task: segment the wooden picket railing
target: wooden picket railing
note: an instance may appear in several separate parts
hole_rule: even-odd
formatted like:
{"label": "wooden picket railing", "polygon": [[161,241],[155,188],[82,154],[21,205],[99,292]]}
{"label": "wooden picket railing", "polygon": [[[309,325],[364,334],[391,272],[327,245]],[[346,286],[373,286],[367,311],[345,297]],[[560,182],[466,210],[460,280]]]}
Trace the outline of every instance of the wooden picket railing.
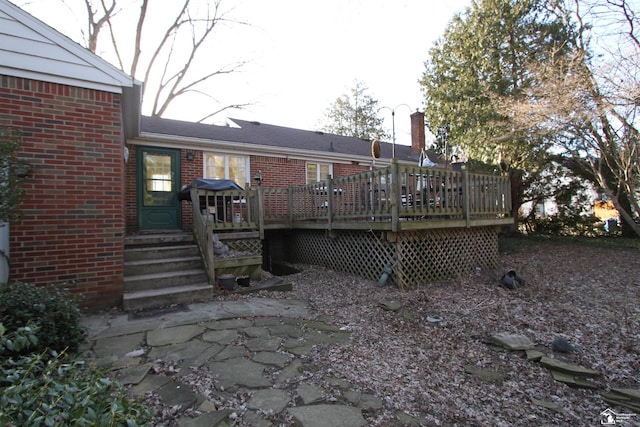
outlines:
{"label": "wooden picket railing", "polygon": [[222,191],[192,190],[192,201],[194,205],[194,222],[203,226],[198,229],[218,232],[248,230],[259,230],[262,235],[264,229],[288,228],[357,229],[375,229],[395,231],[406,229],[497,225],[510,223],[511,203],[510,185],[507,177],[444,169],[402,165],[395,162],[389,167],[337,178],[333,178],[312,184],[282,188],[267,188],[259,187],[248,190],[228,190]]}

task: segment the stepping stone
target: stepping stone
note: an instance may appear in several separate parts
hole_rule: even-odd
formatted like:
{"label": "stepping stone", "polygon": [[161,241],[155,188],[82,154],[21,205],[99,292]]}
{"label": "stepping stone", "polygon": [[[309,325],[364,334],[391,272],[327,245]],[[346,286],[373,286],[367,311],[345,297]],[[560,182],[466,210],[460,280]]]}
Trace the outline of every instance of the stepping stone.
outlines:
{"label": "stepping stone", "polygon": [[131,387],[131,391],[134,396],[141,396],[148,392],[157,390],[171,381],[171,377],[160,375],[150,374],[145,377],[143,381]]}
{"label": "stepping stone", "polygon": [[147,332],[147,344],[151,346],[162,346],[170,344],[177,344],[186,342],[198,335],[202,334],[205,329],[204,327],[197,325],[186,325],[184,326],[179,326],[154,330]]}
{"label": "stepping stone", "polygon": [[320,404],[316,405],[297,407],[286,409],[302,427],[324,427],[328,426],[337,427],[361,427],[368,424],[362,415],[361,409],[349,406]]}
{"label": "stepping stone", "polygon": [[208,343],[196,340],[178,344],[175,344],[152,348],[149,354],[149,360],[156,360],[160,359],[166,361],[192,360],[197,358],[210,349],[213,348],[215,352],[214,354],[218,352],[223,348],[221,345],[217,344]]}
{"label": "stepping stone", "polygon": [[358,406],[364,410],[377,410],[382,408],[383,404],[382,400],[378,397],[374,395],[366,393],[362,393]]}
{"label": "stepping stone", "polygon": [[209,329],[216,330],[230,329],[235,330],[250,327],[252,326],[252,322],[248,319],[244,319],[238,318],[240,319],[230,319],[220,320],[212,322],[206,323],[204,326]]}
{"label": "stepping stone", "polygon": [[220,425],[220,423],[228,419],[233,411],[229,409],[223,409],[218,411],[205,412],[195,418],[185,417],[178,419],[178,427],[214,427]]}
{"label": "stepping stone", "polygon": [[640,389],[624,388],[613,388],[612,391],[623,395],[631,399],[635,400],[640,401]]}
{"label": "stepping stone", "polygon": [[258,337],[260,338],[249,339],[244,345],[251,351],[257,352],[262,351],[277,351],[279,348],[283,340],[279,337]]}
{"label": "stepping stone", "polygon": [[205,332],[202,336],[202,340],[206,342],[215,343],[226,345],[230,344],[236,340],[239,335],[236,330],[228,329],[224,329],[222,330],[217,330]]}
{"label": "stepping stone", "polygon": [[304,372],[302,360],[296,358],[279,373],[277,380],[278,383],[283,383],[291,379],[295,378],[299,376]]}
{"label": "stepping stone", "polygon": [[[248,426],[255,427],[273,427],[274,425],[272,422],[264,418],[256,412],[250,410],[245,412],[243,416],[243,420]],[[219,426],[222,427],[224,426]]]}
{"label": "stepping stone", "polygon": [[153,364],[151,363],[145,363],[147,364],[140,365],[133,367],[124,369],[120,371],[118,377],[118,381],[123,385],[136,385],[143,381],[147,375]]}
{"label": "stepping stone", "polygon": [[305,323],[308,328],[314,329],[318,331],[336,332],[340,332],[340,328],[334,325],[329,324],[325,322],[319,321],[306,321]]}
{"label": "stepping stone", "polygon": [[526,350],[534,347],[535,343],[525,336],[521,334],[514,334],[504,332],[506,333],[498,333],[491,336],[491,341],[496,344],[508,349],[509,350]]}
{"label": "stepping stone", "polygon": [[214,356],[214,361],[221,361],[232,358],[243,357],[248,355],[246,348],[242,346],[232,345],[228,345]]}
{"label": "stepping stone", "polygon": [[247,403],[247,408],[258,410],[271,411],[275,414],[282,412],[287,406],[290,400],[289,395],[284,390],[276,389],[265,389],[256,391]]}
{"label": "stepping stone", "polygon": [[571,387],[577,388],[581,388],[590,389],[594,390],[600,388],[595,384],[587,380],[587,379],[575,376],[568,373],[555,370],[551,370],[551,373],[554,379],[555,380],[566,384]]}
{"label": "stepping stone", "polygon": [[395,301],[392,300],[388,301],[383,301],[378,303],[378,306],[384,310],[389,311],[397,311],[401,309],[402,307],[402,303],[398,301]]}
{"label": "stepping stone", "polygon": [[592,377],[597,377],[601,374],[594,370],[583,367],[578,365],[565,362],[559,360],[546,357],[540,358],[540,364],[552,370],[563,372],[573,376],[589,378]]}
{"label": "stepping stone", "polygon": [[232,386],[237,385],[253,388],[264,387],[271,387],[271,382],[266,378],[262,374],[265,368],[263,365],[244,358],[234,358],[224,361],[209,363],[209,369],[216,377],[220,386],[226,390]]}
{"label": "stepping stone", "polygon": [[292,359],[292,358],[284,354],[275,352],[257,352],[252,358],[253,361],[263,364],[270,365],[274,365],[281,368],[285,367]]}
{"label": "stepping stone", "polygon": [[270,332],[268,328],[263,326],[253,326],[251,327],[245,328],[241,331],[244,333],[249,337],[252,338],[266,337],[270,336]]}
{"label": "stepping stone", "polygon": [[300,326],[296,325],[276,325],[268,328],[271,334],[271,335],[280,337],[285,338],[298,338],[302,336],[303,332]]}
{"label": "stepping stone", "polygon": [[473,375],[485,381],[490,382],[501,382],[504,378],[504,374],[497,371],[472,365],[468,365],[464,367],[465,372]]}
{"label": "stepping stone", "polygon": [[134,350],[139,349],[144,342],[144,333],[134,333],[136,334],[125,335],[97,340],[93,350],[98,358],[104,358],[113,355],[119,356],[120,357]]}
{"label": "stepping stone", "polygon": [[307,384],[302,383],[296,390],[297,395],[300,397],[304,405],[314,404],[323,400],[324,396],[324,391],[322,388]]}
{"label": "stepping stone", "polygon": [[180,410],[183,411],[193,406],[197,402],[197,398],[195,394],[188,385],[184,384],[185,383],[171,381],[158,389],[158,393],[161,398],[163,403],[168,406],[181,406]]}
{"label": "stepping stone", "polygon": [[526,349],[525,352],[527,360],[536,361],[540,361],[541,358],[545,356],[545,353],[535,349]]}

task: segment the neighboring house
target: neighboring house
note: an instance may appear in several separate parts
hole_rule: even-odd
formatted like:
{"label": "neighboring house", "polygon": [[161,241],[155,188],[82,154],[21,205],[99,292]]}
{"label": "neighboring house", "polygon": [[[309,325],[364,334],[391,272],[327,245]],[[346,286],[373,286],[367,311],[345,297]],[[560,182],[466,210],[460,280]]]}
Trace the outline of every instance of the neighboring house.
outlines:
{"label": "neighboring house", "polygon": [[[162,197],[163,207],[155,206],[151,195],[145,196],[145,185],[157,198],[160,187],[173,194],[182,185],[188,185],[196,178],[231,179],[243,187],[255,185],[254,177],[260,173],[264,187],[284,187],[318,182],[330,176],[336,177],[359,173],[370,169],[389,165],[393,145],[382,142],[380,159],[372,158],[372,141],[320,132],[302,130],[236,119],[229,120],[228,127],[149,117],[141,117],[141,135],[126,141],[131,158],[127,165],[127,228],[129,232],[151,229],[189,228],[191,223],[190,204],[182,203],[175,199],[171,205],[165,204],[170,196]],[[415,112],[412,116],[412,146],[396,146],[396,157],[399,162],[417,165],[424,142],[424,115]]]}
{"label": "neighboring house", "polygon": [[138,133],[140,94],[140,84],[111,65],[6,0],[0,0],[0,126],[7,126],[22,132],[22,142],[18,157],[29,165],[30,171],[23,184],[26,191],[22,207],[22,218],[12,223],[10,229],[11,281],[24,281],[43,285],[51,283],[64,284],[74,293],[83,295],[82,305],[89,307],[109,307],[120,303],[123,289],[123,251],[125,227],[124,204],[124,157],[126,137]]}

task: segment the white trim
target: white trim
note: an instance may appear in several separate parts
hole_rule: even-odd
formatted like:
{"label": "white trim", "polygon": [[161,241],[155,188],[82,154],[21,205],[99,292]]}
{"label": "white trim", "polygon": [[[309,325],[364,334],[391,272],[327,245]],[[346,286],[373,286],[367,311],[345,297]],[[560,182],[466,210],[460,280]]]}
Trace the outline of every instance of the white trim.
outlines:
{"label": "white trim", "polygon": [[108,85],[90,81],[82,80],[61,76],[45,74],[25,70],[21,70],[0,66],[0,74],[14,77],[30,79],[32,80],[65,85],[89,89],[93,89],[106,92],[122,94],[123,90],[122,86]]}
{"label": "white trim", "polygon": [[[142,133],[139,137],[127,140],[127,144],[145,146],[155,146],[168,148],[191,149],[231,154],[245,154],[251,156],[260,156],[282,158],[288,158],[307,161],[326,163],[333,163],[350,164],[355,161],[363,165],[369,165],[373,163],[374,159],[368,156],[341,155],[333,153],[321,153],[317,151],[296,149],[285,149],[277,147],[254,144],[232,142],[162,134]],[[381,159],[375,159],[375,164],[379,166],[389,165],[390,162],[381,161]]]}
{"label": "white trim", "polygon": [[[10,17],[71,54],[103,74],[102,81],[97,81],[90,82],[80,79],[74,79],[68,80],[76,82],[73,86],[77,86],[79,82],[88,85],[105,85],[101,87],[117,86],[124,87],[131,87],[141,83],[93,53],[81,46],[23,10],[6,0],[0,0],[0,10]],[[50,75],[48,80],[43,80],[43,76],[46,77],[46,73],[36,73],[31,77],[37,80],[50,81],[54,77]],[[71,76],[60,75],[59,78],[65,79]],[[15,70],[9,75],[14,75],[20,71]],[[113,89],[107,91],[113,92]]]}

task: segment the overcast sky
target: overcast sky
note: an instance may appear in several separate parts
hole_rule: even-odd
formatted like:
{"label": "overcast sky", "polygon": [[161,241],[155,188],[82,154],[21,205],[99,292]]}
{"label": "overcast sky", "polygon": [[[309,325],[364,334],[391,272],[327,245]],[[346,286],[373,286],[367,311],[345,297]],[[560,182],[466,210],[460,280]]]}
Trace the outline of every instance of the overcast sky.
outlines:
{"label": "overcast sky", "polygon": [[[233,17],[250,25],[232,28],[215,39],[239,58],[250,61],[243,72],[218,83],[214,96],[222,101],[255,103],[242,111],[228,111],[225,116],[296,128],[312,130],[317,129],[325,111],[336,98],[348,92],[356,80],[362,81],[369,89],[369,94],[387,108],[380,111],[391,131],[391,109],[395,109],[396,140],[398,144],[409,144],[409,114],[422,106],[423,99],[418,82],[422,74],[429,49],[455,13],[462,12],[471,0],[222,0],[227,6],[234,4]],[[67,12],[55,0],[12,0],[30,13],[77,41],[82,43],[80,32],[74,30]],[[167,117],[196,121],[204,115],[191,104],[187,103],[171,110]],[[66,0],[73,9],[76,0]]]}

